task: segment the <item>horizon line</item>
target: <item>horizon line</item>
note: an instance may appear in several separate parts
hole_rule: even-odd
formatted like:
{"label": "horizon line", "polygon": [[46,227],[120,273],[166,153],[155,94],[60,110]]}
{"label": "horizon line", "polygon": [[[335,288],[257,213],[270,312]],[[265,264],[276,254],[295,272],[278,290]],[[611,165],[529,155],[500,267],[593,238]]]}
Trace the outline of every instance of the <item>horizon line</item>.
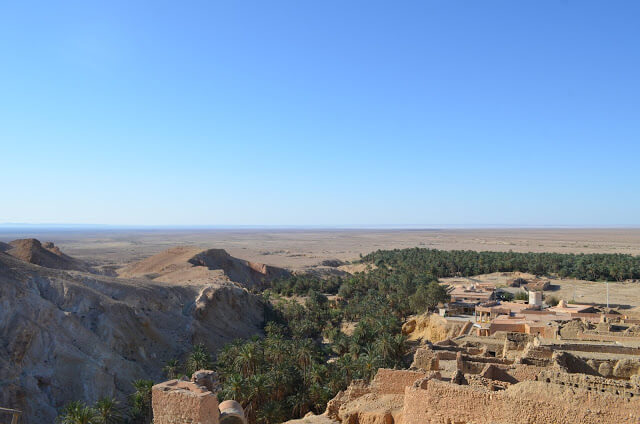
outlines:
{"label": "horizon line", "polygon": [[251,229],[260,230],[297,229],[302,230],[306,229],[339,230],[406,230],[481,229],[639,229],[640,225],[627,224],[607,225],[598,224],[588,225],[542,224],[406,224],[304,224],[300,225],[282,224],[221,224],[217,225],[207,224],[152,224],[148,225],[142,224],[94,224],[72,223],[18,223],[6,222],[0,224],[0,231],[37,229],[42,230],[80,230],[84,229],[123,230],[218,230]]}

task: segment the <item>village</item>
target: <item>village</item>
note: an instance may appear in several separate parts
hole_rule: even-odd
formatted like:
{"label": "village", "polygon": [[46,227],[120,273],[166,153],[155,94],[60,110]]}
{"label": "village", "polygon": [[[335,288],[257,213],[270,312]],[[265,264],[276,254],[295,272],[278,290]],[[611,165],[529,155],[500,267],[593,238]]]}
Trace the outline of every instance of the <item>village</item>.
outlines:
{"label": "village", "polygon": [[469,284],[449,284],[450,303],[438,305],[438,311],[441,316],[457,320],[467,318],[471,324],[467,326],[465,333],[481,336],[492,336],[498,332],[521,333],[539,337],[545,339],[562,339],[561,329],[567,322],[579,320],[583,329],[575,338],[587,341],[640,342],[640,330],[637,326],[640,322],[639,317],[626,315],[620,305],[612,306],[596,304],[581,304],[548,295],[549,303],[545,298],[545,292],[551,285],[548,280],[537,278],[526,279],[518,277],[507,280],[507,288],[517,288],[526,299],[513,300],[513,290],[507,291],[490,282],[481,282]]}
{"label": "village", "polygon": [[[338,393],[328,404],[323,415],[310,414],[287,424],[335,424],[339,423],[432,424],[515,423],[640,423],[640,320],[626,315],[616,308],[597,305],[569,303],[562,299],[552,306],[545,301],[544,291],[549,289],[549,281],[538,279],[513,278],[508,282],[508,287],[526,290],[527,300],[505,300],[504,290],[491,283],[449,284],[450,302],[439,305],[437,312],[408,320],[403,327],[403,333],[416,343],[411,355],[413,360],[409,369],[379,369],[370,383],[355,379],[347,389]],[[172,380],[153,387],[154,418],[156,423],[199,422],[210,424],[247,422],[239,404],[226,401],[218,406],[214,371],[199,371],[188,381]],[[441,340],[414,337],[425,323],[443,330]]]}

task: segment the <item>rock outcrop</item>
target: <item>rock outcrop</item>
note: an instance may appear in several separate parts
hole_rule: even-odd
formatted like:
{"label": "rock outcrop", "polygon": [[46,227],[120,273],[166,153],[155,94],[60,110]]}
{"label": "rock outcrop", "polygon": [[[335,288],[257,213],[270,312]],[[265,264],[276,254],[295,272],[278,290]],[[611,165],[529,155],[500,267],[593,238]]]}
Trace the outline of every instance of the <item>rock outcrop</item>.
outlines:
{"label": "rock outcrop", "polygon": [[176,247],[127,266],[118,271],[119,276],[127,278],[144,278],[169,283],[200,283],[208,281],[230,281],[249,289],[260,289],[275,279],[289,275],[287,270],[260,263],[251,262],[236,258],[230,255],[223,249],[212,249],[204,250],[194,247]]}
{"label": "rock outcrop", "polygon": [[[126,396],[133,391],[131,380],[140,378],[161,380],[163,367],[169,359],[185,357],[195,343],[203,343],[212,353],[232,339],[249,337],[259,332],[263,319],[263,304],[259,298],[233,282],[205,280],[188,284],[169,284],[143,279],[122,279],[80,272],[46,268],[28,263],[0,251],[0,404],[24,410],[23,423],[53,422],[60,407],[72,400],[94,401],[103,396],[115,396],[126,403]],[[41,247],[55,255],[51,247]]]}
{"label": "rock outcrop", "polygon": [[434,343],[440,341],[452,338],[463,334],[466,329],[468,331],[467,322],[461,321],[450,321],[436,314],[428,313],[415,316],[409,318],[402,328],[402,333],[406,335],[410,341],[429,341]]}
{"label": "rock outcrop", "polygon": [[65,254],[56,246],[51,242],[42,243],[36,239],[18,239],[7,244],[3,242],[0,246],[0,250],[16,258],[26,262],[48,268],[66,270],[74,270],[88,272],[94,271],[86,264]]}

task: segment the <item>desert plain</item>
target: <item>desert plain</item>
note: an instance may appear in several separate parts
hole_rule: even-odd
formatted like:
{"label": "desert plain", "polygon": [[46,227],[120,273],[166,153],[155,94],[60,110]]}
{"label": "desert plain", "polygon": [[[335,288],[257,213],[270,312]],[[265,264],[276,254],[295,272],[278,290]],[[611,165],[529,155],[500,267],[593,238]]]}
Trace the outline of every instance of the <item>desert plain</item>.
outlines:
{"label": "desert plain", "polygon": [[284,229],[141,229],[70,230],[0,229],[0,241],[6,242],[20,238],[35,238],[53,242],[69,255],[92,263],[98,266],[120,266],[140,260],[175,246],[193,246],[207,248],[223,248],[233,256],[295,270],[315,266],[328,259],[347,261],[357,260],[360,256],[376,250],[398,249],[416,247],[452,250],[578,253],[614,253],[640,255],[640,228],[564,229],[560,228],[524,229]]}
{"label": "desert plain", "polygon": [[[640,254],[640,228],[604,228],[588,229],[566,228],[501,228],[497,229],[142,229],[66,230],[8,229],[0,230],[0,241],[6,242],[19,238],[34,238],[53,242],[64,252],[99,268],[115,270],[176,246],[192,246],[200,248],[219,248],[238,258],[303,272],[313,269],[324,261],[336,259],[345,262],[357,260],[360,256],[376,250],[398,249],[415,247],[451,250],[580,253],[601,253]],[[570,279],[554,279],[550,295],[581,303],[606,303],[606,284]],[[609,283],[609,300],[611,304],[626,305],[631,308],[640,307],[640,291],[636,283]],[[506,277],[480,276],[474,280],[500,280]]]}

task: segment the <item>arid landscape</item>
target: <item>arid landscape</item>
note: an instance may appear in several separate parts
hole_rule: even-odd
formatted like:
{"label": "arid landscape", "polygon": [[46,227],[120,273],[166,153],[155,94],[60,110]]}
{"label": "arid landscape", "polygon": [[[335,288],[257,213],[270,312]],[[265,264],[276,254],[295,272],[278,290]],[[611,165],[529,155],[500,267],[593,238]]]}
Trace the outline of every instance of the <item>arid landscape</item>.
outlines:
{"label": "arid landscape", "polygon": [[451,250],[580,253],[603,253],[640,254],[640,228],[568,229],[517,229],[433,229],[422,230],[368,229],[270,229],[134,230],[80,230],[74,231],[0,230],[0,240],[5,242],[20,238],[36,238],[53,242],[69,255],[92,263],[97,266],[116,267],[145,258],[170,248],[184,245],[205,248],[221,248],[233,255],[247,260],[267,263],[271,265],[296,269],[319,265],[323,260],[338,259],[344,261],[356,260],[360,256],[379,249],[389,250],[416,247]]}
{"label": "arid landscape", "polygon": [[[281,279],[293,281],[303,275],[319,284],[375,268],[374,263],[360,263],[360,258],[374,251],[413,248],[507,252],[614,253],[637,255],[640,251],[640,230],[636,229],[364,230],[223,230],[70,231],[14,232],[5,229],[0,235],[0,279],[2,366],[0,377],[6,383],[0,395],[1,403],[22,409],[24,423],[53,421],[63,406],[75,399],[93,401],[107,393],[126,404],[134,378],[161,382],[173,358],[189,358],[191,347],[199,345],[215,356],[224,345],[235,339],[264,334],[265,304],[259,293]],[[421,346],[452,338],[457,343],[473,339],[467,317],[436,318],[427,316],[415,319],[407,342]],[[606,306],[606,283],[544,274],[548,283],[542,295],[578,304]],[[459,292],[476,294],[475,287],[491,287],[515,294],[523,289],[509,287],[514,278],[538,279],[534,274],[499,272],[488,274],[440,278],[440,282],[453,289],[452,298]],[[640,292],[637,281],[609,281],[609,304],[630,319],[639,318]],[[377,422],[383,402],[375,396],[363,404],[351,402],[340,400],[353,411],[344,416],[328,407],[326,414],[307,417],[308,422],[350,422],[348,416],[373,408],[372,418],[352,422],[362,423]],[[342,332],[349,338],[363,329],[357,315],[341,322]],[[306,290],[294,288],[295,296],[289,296],[299,308],[311,308]],[[398,422],[402,401],[399,390],[387,408]],[[264,405],[242,402],[250,422],[265,422],[251,411]],[[453,379],[456,370],[449,365],[438,374]],[[337,305],[341,296],[328,295],[329,301]],[[284,305],[285,317],[296,308]],[[410,380],[421,373],[398,376]],[[323,343],[337,343],[333,334]],[[372,387],[363,390],[376,393],[375,379]],[[394,378],[382,373],[376,379]],[[273,289],[286,293],[281,285]],[[163,401],[159,410],[169,405]]]}
{"label": "arid landscape", "polygon": [[640,424],[640,119],[639,1],[307,1],[36,1],[4,3],[0,15],[0,153],[3,181],[0,205],[0,424]]}

